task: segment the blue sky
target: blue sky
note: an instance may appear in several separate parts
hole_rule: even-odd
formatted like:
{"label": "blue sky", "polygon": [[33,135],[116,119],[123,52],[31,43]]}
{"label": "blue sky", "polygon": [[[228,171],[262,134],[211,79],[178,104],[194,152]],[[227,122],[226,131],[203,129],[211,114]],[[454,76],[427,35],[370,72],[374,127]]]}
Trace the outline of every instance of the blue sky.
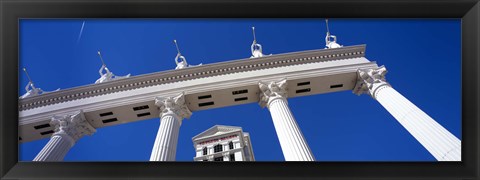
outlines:
{"label": "blue sky", "polygon": [[[250,57],[250,46],[253,40],[251,27],[256,26],[257,41],[263,46],[264,54],[275,54],[324,48],[326,28],[324,19],[127,19],[89,19],[57,20],[25,19],[20,21],[20,68],[26,67],[36,86],[48,91],[92,84],[100,77],[98,73],[101,63],[96,51],[101,49],[106,65],[117,75],[137,75],[174,69],[176,52],[173,40],[177,39],[182,53],[190,64],[206,64]],[[455,19],[329,19],[330,32],[338,37],[338,42],[345,46],[367,44],[366,58],[388,68],[387,81],[397,90],[461,140],[461,20]],[[358,96],[349,91],[292,98],[288,99],[289,105],[317,161],[436,161],[376,100],[367,95]],[[191,118],[183,121],[178,141],[177,161],[192,161],[195,154],[191,138],[216,124],[238,126],[250,134],[256,161],[284,161],[282,151],[268,109],[263,109],[256,103],[194,112]],[[97,129],[94,135],[81,138],[65,157],[65,161],[148,161],[160,121],[156,118],[142,121]],[[49,140],[49,138],[20,144],[19,157],[20,161],[31,161]],[[19,96],[25,93],[24,87],[28,81],[24,73],[19,69]],[[80,37],[81,26],[85,20],[83,31]]]}

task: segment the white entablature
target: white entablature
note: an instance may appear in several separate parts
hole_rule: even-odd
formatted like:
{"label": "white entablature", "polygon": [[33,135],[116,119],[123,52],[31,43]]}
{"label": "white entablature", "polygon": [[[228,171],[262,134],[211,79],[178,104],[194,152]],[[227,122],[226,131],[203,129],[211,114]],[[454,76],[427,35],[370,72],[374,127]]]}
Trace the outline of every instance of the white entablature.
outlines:
{"label": "white entablature", "polygon": [[168,97],[184,92],[186,104],[189,110],[195,111],[248,103],[257,103],[259,99],[259,94],[258,82],[282,79],[286,78],[288,83],[288,98],[293,97],[346,90],[352,90],[357,80],[357,69],[377,68],[377,64],[365,58],[365,45],[361,45],[330,49],[323,49],[281,54],[251,59],[245,59],[223,62],[176,70],[164,71],[150,74],[135,76],[125,79],[67,89],[20,100],[19,105],[19,134],[23,142],[50,137],[53,127],[48,125],[52,115],[65,115],[80,110],[84,110],[86,119],[96,128],[158,117],[159,113],[155,103],[155,97]]}

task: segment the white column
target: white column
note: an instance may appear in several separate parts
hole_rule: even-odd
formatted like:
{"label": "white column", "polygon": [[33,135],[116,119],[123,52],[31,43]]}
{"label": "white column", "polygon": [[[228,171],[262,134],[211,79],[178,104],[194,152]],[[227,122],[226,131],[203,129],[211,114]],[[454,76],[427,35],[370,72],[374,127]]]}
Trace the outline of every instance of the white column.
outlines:
{"label": "white column", "polygon": [[259,82],[260,91],[260,106],[264,107],[266,106],[270,111],[277,135],[279,139],[282,150],[286,161],[314,161],[315,159],[299,127],[288,106],[287,99],[287,93],[286,88],[287,86],[286,79],[280,81],[267,83]]}
{"label": "white column", "polygon": [[439,161],[461,161],[461,141],[455,136],[407,99],[393,88],[385,81],[386,68],[383,66],[376,69],[367,69],[358,71],[358,81],[353,91],[355,94],[360,95],[364,93],[368,93],[375,99],[413,136]]}
{"label": "white column", "polygon": [[160,125],[152,151],[150,161],[175,161],[177,144],[178,140],[179,129],[181,125],[183,118],[189,118],[192,114],[186,105],[185,102],[184,94],[182,93],[174,97],[169,97],[165,98],[159,97],[155,98],[155,103],[160,109],[160,115],[161,121]]}
{"label": "white column", "polygon": [[62,161],[70,149],[76,142],[77,140],[85,135],[89,135],[93,134],[96,130],[87,122],[82,111],[78,111],[72,115],[60,116],[54,116],[51,121],[50,124],[55,127],[55,132],[49,141],[45,146],[33,160],[34,161]]}

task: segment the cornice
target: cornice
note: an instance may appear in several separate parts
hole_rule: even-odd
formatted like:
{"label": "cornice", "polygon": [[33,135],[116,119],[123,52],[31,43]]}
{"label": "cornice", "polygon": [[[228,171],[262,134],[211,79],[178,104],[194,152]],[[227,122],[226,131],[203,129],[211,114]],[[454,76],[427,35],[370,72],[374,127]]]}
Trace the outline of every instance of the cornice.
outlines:
{"label": "cornice", "polygon": [[[52,115],[65,115],[80,109],[87,113],[103,109],[123,107],[132,104],[144,104],[149,101],[153,107],[154,97],[162,96],[164,97],[173,96],[181,92],[185,92],[188,97],[191,94],[201,94],[205,92],[215,92],[221,90],[248,86],[257,84],[259,80],[266,81],[272,81],[287,77],[291,80],[322,76],[326,76],[347,73],[354,73],[359,69],[377,68],[376,63],[368,61],[365,57],[360,57],[335,61],[321,62],[283,67],[273,68],[255,71],[237,73],[197,79],[188,81],[135,89],[131,90],[108,94],[55,104],[38,108],[21,111],[19,113],[20,120],[19,125],[35,123],[45,120],[50,119]],[[203,108],[195,107],[193,104],[188,108],[193,111],[226,106],[226,104],[223,105]],[[159,113],[158,110],[152,109],[152,114]],[[98,128],[101,123],[93,126]],[[295,94],[291,94],[290,96],[295,96]],[[93,122],[94,119],[88,119]]]}
{"label": "cornice", "polygon": [[222,130],[226,130],[226,133],[235,131],[239,130],[242,131],[242,129],[241,127],[233,126],[220,125],[216,125],[212,127],[211,127],[204,131],[198,134],[191,138],[194,142],[196,139],[200,139],[205,137],[210,136],[213,134]]}

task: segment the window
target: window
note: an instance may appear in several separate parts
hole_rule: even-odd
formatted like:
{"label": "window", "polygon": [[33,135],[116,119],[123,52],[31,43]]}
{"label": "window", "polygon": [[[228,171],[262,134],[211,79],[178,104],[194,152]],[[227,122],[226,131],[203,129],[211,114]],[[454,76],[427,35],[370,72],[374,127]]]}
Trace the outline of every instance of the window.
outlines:
{"label": "window", "polygon": [[134,107],[133,110],[136,111],[147,109],[150,107],[147,105],[145,105],[143,106]]}
{"label": "window", "polygon": [[213,100],[212,102],[208,102],[200,103],[197,105],[200,107],[214,105],[214,104]]}
{"label": "window", "polygon": [[310,84],[309,80],[308,82],[305,82],[297,83],[297,86],[301,86],[310,85]]}
{"label": "window", "polygon": [[244,90],[233,91],[232,94],[232,95],[243,94],[248,93],[248,89],[244,89]]}
{"label": "window", "polygon": [[338,88],[343,87],[343,84],[339,84],[335,85],[331,85],[330,88]]}
{"label": "window", "polygon": [[204,147],[203,150],[203,155],[207,155],[208,149],[207,151],[207,147]]}
{"label": "window", "polygon": [[223,146],[220,144],[216,145],[214,147],[214,153],[223,151]]}
{"label": "window", "polygon": [[235,155],[234,154],[230,154],[230,161],[235,161]]}
{"label": "window", "polygon": [[214,158],[214,161],[223,161],[223,156],[219,157]]}
{"label": "window", "polygon": [[234,145],[232,141],[230,141],[229,143],[229,147],[230,151],[232,149],[234,149]]}

